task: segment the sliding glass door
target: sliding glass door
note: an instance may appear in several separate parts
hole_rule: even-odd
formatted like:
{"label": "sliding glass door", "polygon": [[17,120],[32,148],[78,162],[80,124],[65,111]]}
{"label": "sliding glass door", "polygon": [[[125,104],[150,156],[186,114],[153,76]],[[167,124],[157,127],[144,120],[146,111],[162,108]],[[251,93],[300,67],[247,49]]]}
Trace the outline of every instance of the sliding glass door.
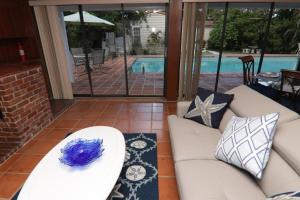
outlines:
{"label": "sliding glass door", "polygon": [[132,5],[90,5],[66,6],[62,7],[71,58],[74,64],[71,70],[73,76],[72,85],[74,95],[83,96],[164,96],[164,86],[166,26],[166,12],[165,5],[155,4],[157,5],[146,4]]}
{"label": "sliding glass door", "polygon": [[[278,72],[282,69],[299,69],[297,55],[300,51],[299,36],[299,3],[223,3],[197,3],[206,8],[206,14],[205,21],[203,26],[204,30],[202,54],[195,54],[195,61],[200,55],[202,59],[200,70],[199,86],[213,90],[223,92],[239,85],[243,84],[243,64],[240,58],[245,56],[254,58],[254,74],[262,72]],[[195,44],[200,42],[195,40]]]}
{"label": "sliding glass door", "polygon": [[163,96],[164,84],[165,56],[166,36],[165,38],[166,30],[166,10],[164,4],[160,5],[154,4],[156,5],[147,4],[149,5],[124,5],[125,25],[125,31],[129,38],[127,56],[128,68],[129,95],[140,95],[144,96],[151,95]]}

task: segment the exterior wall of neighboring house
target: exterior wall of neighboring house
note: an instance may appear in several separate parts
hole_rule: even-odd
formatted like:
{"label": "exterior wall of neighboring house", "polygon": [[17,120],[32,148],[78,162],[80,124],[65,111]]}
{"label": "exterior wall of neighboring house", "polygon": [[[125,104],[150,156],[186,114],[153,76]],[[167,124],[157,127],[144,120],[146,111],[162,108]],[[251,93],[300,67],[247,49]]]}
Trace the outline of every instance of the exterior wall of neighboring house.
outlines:
{"label": "exterior wall of neighboring house", "polygon": [[203,40],[207,42],[209,40],[210,34],[210,33],[213,29],[213,21],[209,20],[208,20],[206,21],[205,22],[204,36]]}
{"label": "exterior wall of neighboring house", "polygon": [[211,32],[213,28],[211,27],[205,27],[204,34],[204,40],[207,41],[208,41],[208,40],[210,36],[210,32]]}
{"label": "exterior wall of neighboring house", "polygon": [[160,31],[162,32],[161,36],[165,41],[165,30],[166,16],[162,14],[158,13],[152,13],[147,16],[147,22],[142,21],[144,22],[138,24],[134,23],[133,22],[132,27],[133,41],[135,36],[136,37],[138,36],[133,34],[138,32],[135,30],[134,29],[140,28],[140,41],[141,43],[143,48],[146,48],[147,44],[148,37],[152,32],[156,32]]}

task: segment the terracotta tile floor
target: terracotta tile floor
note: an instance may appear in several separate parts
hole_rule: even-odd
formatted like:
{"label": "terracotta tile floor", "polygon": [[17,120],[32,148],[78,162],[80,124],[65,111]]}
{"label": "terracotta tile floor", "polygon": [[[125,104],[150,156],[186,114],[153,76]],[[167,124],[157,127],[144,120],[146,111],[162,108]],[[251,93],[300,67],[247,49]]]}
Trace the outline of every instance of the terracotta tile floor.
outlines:
{"label": "terracotta tile floor", "polygon": [[115,127],[124,132],[144,132],[148,133],[153,132],[157,134],[158,148],[158,164],[159,200],[179,200],[173,162],[167,120],[167,116],[176,112],[176,103],[148,103],[122,102],[112,102],[96,100],[76,100],[74,104],[45,129],[39,133],[39,135],[32,140],[3,164],[0,167],[0,200],[9,200],[22,185],[31,171],[41,158],[68,133],[86,127],[94,125],[106,125]]}

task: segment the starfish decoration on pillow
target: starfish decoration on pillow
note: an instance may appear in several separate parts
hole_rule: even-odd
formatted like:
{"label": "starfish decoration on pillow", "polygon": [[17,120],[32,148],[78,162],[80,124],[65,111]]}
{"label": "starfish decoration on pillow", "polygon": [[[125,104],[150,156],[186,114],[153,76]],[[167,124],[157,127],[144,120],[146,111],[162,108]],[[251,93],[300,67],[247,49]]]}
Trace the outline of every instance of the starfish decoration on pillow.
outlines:
{"label": "starfish decoration on pillow", "polygon": [[195,108],[194,108],[188,112],[185,116],[187,118],[192,118],[194,117],[201,116],[202,119],[204,124],[210,127],[212,127],[211,120],[211,115],[216,112],[220,110],[226,106],[227,104],[228,103],[214,104],[213,105],[214,95],[215,94],[212,94],[206,98],[204,102],[201,100],[199,96],[196,96],[195,101]]}

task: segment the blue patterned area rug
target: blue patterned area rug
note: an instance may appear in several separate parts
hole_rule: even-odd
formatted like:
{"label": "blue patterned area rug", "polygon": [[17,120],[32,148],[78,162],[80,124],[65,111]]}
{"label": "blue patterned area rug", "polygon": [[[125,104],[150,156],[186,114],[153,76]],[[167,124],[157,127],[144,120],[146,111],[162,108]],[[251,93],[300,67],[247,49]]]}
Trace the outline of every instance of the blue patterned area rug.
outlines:
{"label": "blue patterned area rug", "polygon": [[[120,176],[108,199],[106,200],[158,200],[158,181],[157,158],[157,147],[156,134],[152,133],[142,134],[144,133],[133,133],[127,134],[125,133],[124,135],[126,143],[126,153],[124,165],[121,172]],[[17,200],[19,192],[19,190],[12,199],[13,200]]]}

